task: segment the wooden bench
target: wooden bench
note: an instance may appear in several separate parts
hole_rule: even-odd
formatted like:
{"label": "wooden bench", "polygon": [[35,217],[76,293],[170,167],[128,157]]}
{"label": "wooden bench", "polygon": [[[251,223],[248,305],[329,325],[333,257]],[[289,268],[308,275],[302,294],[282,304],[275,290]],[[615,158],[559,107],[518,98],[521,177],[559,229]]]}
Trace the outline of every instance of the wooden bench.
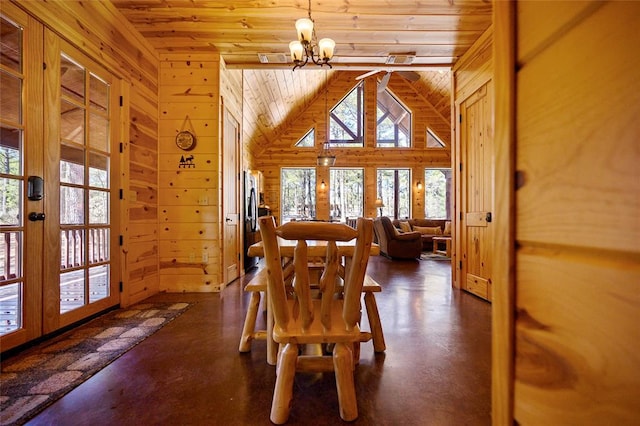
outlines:
{"label": "wooden bench", "polygon": [[[264,267],[248,282],[243,291],[251,293],[249,304],[245,318],[239,346],[239,352],[249,352],[251,349],[251,344],[253,340],[267,340],[267,330],[256,330],[255,328],[260,302],[262,298],[261,294],[267,290],[267,271]],[[386,348],[381,322],[374,293],[382,291],[382,287],[370,276],[366,274],[363,284],[364,301],[368,319],[371,329],[371,333],[363,332],[363,341],[373,340],[374,352],[384,352]]]}

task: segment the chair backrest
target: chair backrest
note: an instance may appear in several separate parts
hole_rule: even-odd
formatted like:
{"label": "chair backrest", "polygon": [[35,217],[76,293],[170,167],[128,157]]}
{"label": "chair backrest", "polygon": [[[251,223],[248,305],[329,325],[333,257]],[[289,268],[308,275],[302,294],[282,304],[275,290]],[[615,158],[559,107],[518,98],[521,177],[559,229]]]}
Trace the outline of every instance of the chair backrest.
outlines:
{"label": "chair backrest", "polygon": [[393,238],[396,234],[395,228],[390,218],[385,216],[384,216],[379,218],[379,219],[386,234],[388,238]]}
{"label": "chair backrest", "polygon": [[[330,330],[341,325],[332,324],[331,306],[336,298],[336,286],[342,265],[341,260],[344,247],[340,248],[337,242],[348,242],[355,239],[352,255],[349,248],[349,269],[344,279],[344,286],[342,319],[347,330],[353,330],[360,318],[360,297],[372,242],[373,226],[371,219],[359,218],[356,229],[340,223],[306,222],[288,222],[276,228],[274,217],[260,217],[259,222],[268,274],[268,289],[272,303],[272,308],[276,327],[286,330],[291,318],[287,305],[288,293],[288,283],[292,283],[298,307],[297,313],[302,321],[303,329],[309,329],[314,321],[321,321],[324,330]],[[318,287],[321,301],[320,318],[314,318],[314,311],[309,270],[309,261],[312,257],[315,263],[320,258],[324,266]],[[293,259],[289,262],[282,258],[278,239],[296,241]],[[291,272],[294,278],[290,280]]]}

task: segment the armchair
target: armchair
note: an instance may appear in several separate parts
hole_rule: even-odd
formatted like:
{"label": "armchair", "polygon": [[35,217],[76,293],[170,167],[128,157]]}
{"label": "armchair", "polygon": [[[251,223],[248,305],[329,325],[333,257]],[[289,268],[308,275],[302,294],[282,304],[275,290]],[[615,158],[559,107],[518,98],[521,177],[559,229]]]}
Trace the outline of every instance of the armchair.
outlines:
{"label": "armchair", "polygon": [[412,232],[399,233],[393,225],[390,218],[384,216],[374,219],[374,229],[381,253],[386,256],[391,258],[412,259],[419,258],[422,251],[422,238],[420,233],[416,231]]}

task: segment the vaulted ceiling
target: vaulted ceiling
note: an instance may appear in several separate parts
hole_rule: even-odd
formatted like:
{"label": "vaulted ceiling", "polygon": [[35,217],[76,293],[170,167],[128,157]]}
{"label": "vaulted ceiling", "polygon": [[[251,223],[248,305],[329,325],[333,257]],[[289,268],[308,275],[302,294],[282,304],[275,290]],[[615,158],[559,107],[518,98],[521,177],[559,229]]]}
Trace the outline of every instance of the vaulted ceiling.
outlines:
{"label": "vaulted ceiling", "polygon": [[[299,108],[314,99],[328,77],[313,63],[293,72],[287,44],[296,38],[295,20],[308,16],[309,0],[110,0],[116,7],[158,52],[219,52],[228,68],[244,69],[245,99],[252,103],[254,119],[264,123],[264,128],[277,128],[294,108]],[[488,0],[311,0],[311,14],[318,38],[331,37],[336,43],[331,72],[342,70],[367,72],[372,70],[387,71],[416,71],[421,79],[408,82],[445,117],[450,116],[450,69],[455,63],[491,24],[492,3]],[[400,73],[394,72],[392,78],[400,78]],[[272,136],[267,132],[264,136],[267,140]]]}

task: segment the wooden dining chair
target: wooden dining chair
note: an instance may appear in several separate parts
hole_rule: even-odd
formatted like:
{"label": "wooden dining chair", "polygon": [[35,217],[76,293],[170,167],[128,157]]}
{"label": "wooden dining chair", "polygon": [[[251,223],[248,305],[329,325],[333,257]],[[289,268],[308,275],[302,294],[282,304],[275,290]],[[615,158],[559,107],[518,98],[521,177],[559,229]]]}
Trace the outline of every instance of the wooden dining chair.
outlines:
{"label": "wooden dining chair", "polygon": [[[359,324],[361,313],[361,293],[373,236],[373,224],[371,219],[359,218],[355,229],[345,224],[314,222],[289,222],[276,228],[273,217],[260,217],[259,222],[262,235],[268,280],[268,290],[274,317],[273,338],[280,346],[276,366],[277,377],[273,397],[270,418],[273,423],[282,424],[288,420],[293,394],[293,383],[296,372],[327,372],[334,371],[341,417],[345,421],[356,420],[358,413],[354,380],[355,358],[354,349],[362,340]],[[323,258],[324,266],[319,286],[311,286],[307,249],[307,240],[327,241],[326,254]],[[297,241],[293,261],[292,295],[287,286],[277,237]],[[352,240],[356,239],[355,248],[344,282],[344,292],[336,292],[341,263],[336,242]],[[302,345],[324,346],[333,350],[329,356],[323,351],[304,351],[305,355],[301,355]]]}

